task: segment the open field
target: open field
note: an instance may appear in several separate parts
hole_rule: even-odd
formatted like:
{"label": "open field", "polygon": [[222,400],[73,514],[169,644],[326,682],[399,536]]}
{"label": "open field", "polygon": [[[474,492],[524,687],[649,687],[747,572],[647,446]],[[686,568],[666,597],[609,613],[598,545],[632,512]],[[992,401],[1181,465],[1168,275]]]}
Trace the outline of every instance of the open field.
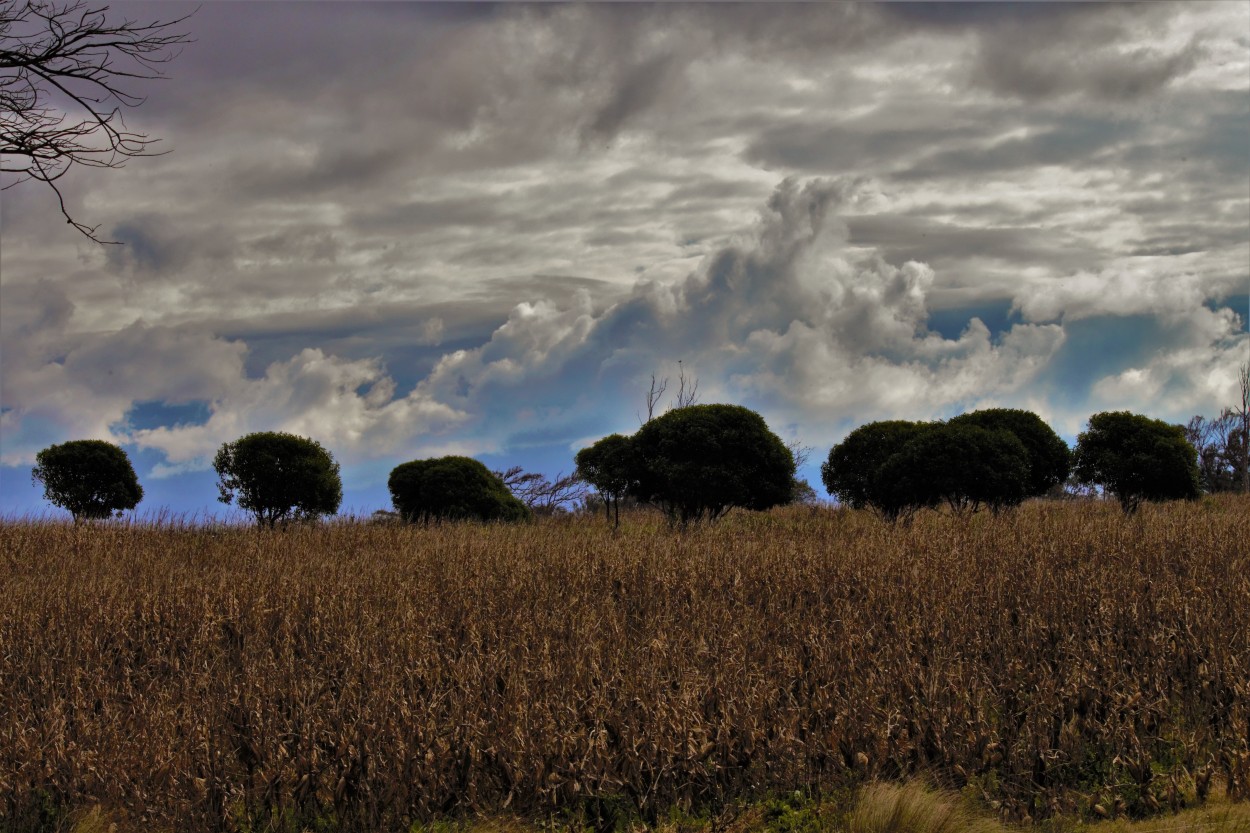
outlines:
{"label": "open field", "polygon": [[401,830],[468,817],[555,819],[602,828],[718,815],[735,806],[798,793],[813,801],[849,793],[869,780],[930,779],[1006,822],[1168,814],[1213,789],[1236,801],[1250,796],[1250,501],[1230,498],[1144,508],[1134,519],[1105,504],[1033,504],[1000,519],[984,513],[967,522],[926,512],[910,527],[890,528],[864,513],[807,509],[732,515],[715,526],[673,534],[650,515],[639,515],[616,535],[597,517],[523,525],[408,528],[347,522],[278,532],[156,524],[82,525],[11,521],[0,524],[0,816],[4,830],[68,830],[93,807],[124,830]]}

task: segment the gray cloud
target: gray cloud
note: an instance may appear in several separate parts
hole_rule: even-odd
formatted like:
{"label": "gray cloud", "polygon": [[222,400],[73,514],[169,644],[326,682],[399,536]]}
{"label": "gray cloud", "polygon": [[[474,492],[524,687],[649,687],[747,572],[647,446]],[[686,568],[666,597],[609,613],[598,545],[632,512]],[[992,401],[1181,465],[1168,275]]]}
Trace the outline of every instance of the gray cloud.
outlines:
{"label": "gray cloud", "polygon": [[896,172],[901,179],[949,177],[980,175],[1051,165],[1085,168],[1106,164],[1116,156],[1116,147],[1127,138],[1141,133],[1141,125],[1116,120],[1081,116],[1067,116],[1061,122],[1025,125],[1029,135],[1002,139],[985,144],[980,142],[933,153],[917,162],[914,167]]}
{"label": "gray cloud", "polygon": [[649,60],[636,67],[631,67],[619,84],[615,85],[608,101],[600,107],[583,130],[586,141],[615,136],[633,114],[647,109],[678,82],[677,75],[681,70],[674,55],[668,54]]}
{"label": "gray cloud", "polygon": [[1157,91],[1192,70],[1205,53],[1197,36],[1174,48],[1163,43],[1174,17],[1183,9],[1179,5],[1160,3],[1143,6],[1136,4],[1090,4],[1050,15],[1035,7],[1018,19],[1006,16],[979,30],[979,54],[971,76],[976,83],[998,94],[1034,100],[1080,94],[1101,101],[1132,101]]}
{"label": "gray cloud", "polygon": [[1125,54],[1091,42],[1071,44],[1048,51],[1021,49],[1019,40],[1007,38],[985,38],[982,42],[981,64],[975,78],[994,92],[1034,99],[1073,94],[1083,94],[1111,101],[1134,100],[1153,92],[1193,69],[1202,54],[1200,43],[1192,41],[1179,50],[1171,52],[1140,48]]}
{"label": "gray cloud", "polygon": [[[22,185],[4,194],[2,427],[4,460],[27,459],[43,442],[85,432],[108,433],[137,403],[178,398],[208,403],[205,423],[132,437],[183,468],[230,433],[264,426],[322,432],[343,446],[353,478],[375,477],[379,458],[448,450],[496,455],[633,427],[640,391],[652,371],[674,374],[678,360],[700,376],[707,397],[745,401],[812,441],[830,441],[858,419],[938,415],[977,401],[1030,406],[1074,427],[1095,406],[1164,396],[1173,411],[1216,409],[1233,384],[1222,368],[1246,337],[1213,300],[1246,291],[1248,20],[1224,4],[920,4],[440,5],[396,4],[208,4],[192,19],[195,38],[131,123],[162,138],[171,154],[63,181],[69,206],[127,242],[104,250],[78,240],[43,193]],[[1093,375],[1074,376],[1084,350],[1111,356]],[[138,18],[168,15],[159,5],[118,7]]]}
{"label": "gray cloud", "polygon": [[877,118],[864,117],[850,124],[830,124],[826,121],[811,123],[783,123],[764,129],[746,151],[747,158],[764,166],[807,171],[841,171],[894,169],[905,166],[908,157],[959,140],[967,141],[983,135],[983,128],[972,125],[915,127],[910,129],[882,129]]}
{"label": "gray cloud", "polygon": [[[881,411],[906,391],[918,410],[934,414],[968,397],[985,396],[1024,384],[1028,372],[1012,352],[1020,341],[1053,340],[1058,330],[1022,326],[1009,337],[1012,347],[994,348],[983,325],[957,340],[945,339],[927,329],[926,295],[935,277],[927,266],[913,261],[897,267],[874,255],[852,256],[839,212],[862,197],[854,180],[786,182],[776,190],[751,237],[709,256],[699,270],[677,285],[639,284],[628,298],[597,315],[586,296],[569,304],[546,302],[522,305],[482,348],[447,356],[421,386],[440,399],[473,413],[493,402],[535,402],[553,392],[544,380],[585,379],[585,384],[616,400],[656,366],[671,367],[679,358],[715,383],[708,395],[752,399],[777,413],[836,403],[836,412],[849,419]],[[573,419],[578,410],[574,402],[565,418]]]}
{"label": "gray cloud", "polygon": [[191,229],[156,215],[136,215],[113,226],[109,236],[119,243],[104,250],[109,269],[133,276],[167,279],[175,276],[200,259],[218,267],[229,263],[233,256],[230,243],[220,227]]}
{"label": "gray cloud", "polygon": [[1098,252],[1065,231],[1048,228],[1043,225],[1017,226],[958,225],[924,218],[893,215],[847,216],[851,243],[879,249],[891,261],[923,260],[948,267],[968,258],[1000,260],[1023,268],[1031,265],[1062,269],[1075,269],[1099,256]]}

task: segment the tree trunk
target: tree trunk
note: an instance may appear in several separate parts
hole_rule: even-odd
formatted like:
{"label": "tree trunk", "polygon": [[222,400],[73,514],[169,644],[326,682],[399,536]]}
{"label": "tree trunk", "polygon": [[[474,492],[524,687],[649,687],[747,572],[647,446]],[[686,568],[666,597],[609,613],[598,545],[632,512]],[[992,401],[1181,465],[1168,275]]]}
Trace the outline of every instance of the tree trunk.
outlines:
{"label": "tree trunk", "polygon": [[1239,379],[1241,394],[1242,448],[1242,475],[1241,492],[1250,494],[1250,362],[1241,365],[1239,369]]}

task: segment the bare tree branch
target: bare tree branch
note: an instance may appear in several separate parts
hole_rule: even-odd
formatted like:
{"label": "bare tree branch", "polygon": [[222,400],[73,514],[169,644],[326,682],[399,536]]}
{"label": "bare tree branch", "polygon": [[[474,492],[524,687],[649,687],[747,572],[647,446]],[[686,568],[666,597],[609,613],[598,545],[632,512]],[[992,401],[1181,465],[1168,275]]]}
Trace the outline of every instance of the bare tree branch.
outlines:
{"label": "bare tree branch", "polygon": [[675,408],[683,408],[697,403],[698,395],[698,381],[696,377],[688,384],[684,371],[684,366],[681,360],[679,360],[679,385],[675,403]]}
{"label": "bare tree branch", "polygon": [[814,450],[812,446],[804,445],[797,437],[786,444],[788,450],[789,450],[794,461],[796,470],[801,469],[807,461]]}
{"label": "bare tree branch", "polygon": [[658,382],[654,373],[651,376],[651,381],[649,390],[646,396],[646,416],[644,420],[639,414],[640,423],[644,424],[654,419],[656,406],[657,406],[668,386],[668,378],[666,377]]}
{"label": "bare tree branch", "polygon": [[539,473],[525,472],[519,465],[503,471],[493,472],[501,479],[512,494],[538,515],[556,514],[584,501],[589,491],[588,486],[575,474],[558,473],[553,481]]}
{"label": "bare tree branch", "polygon": [[1241,450],[1242,454],[1241,469],[1242,480],[1240,489],[1244,493],[1250,493],[1250,361],[1239,366],[1239,381],[1241,397],[1240,411],[1241,423]]}
{"label": "bare tree branch", "polygon": [[[678,360],[679,370],[678,387],[675,397],[666,410],[678,409],[697,404],[699,396],[698,391],[699,383],[697,377],[687,378],[682,361]],[[656,411],[669,385],[669,376],[659,380],[652,372],[650,386],[645,399],[645,419],[641,414],[635,413],[642,425],[650,422],[656,415]]]}
{"label": "bare tree branch", "polygon": [[127,19],[114,23],[107,18],[108,5],[93,6],[82,0],[0,0],[0,175],[5,175],[1,190],[31,179],[49,185],[68,224],[95,242],[107,243],[95,234],[98,228],[73,219],[57,182],[74,167],[121,168],[132,157],[161,155],[151,147],[160,141],[126,127],[121,108],[137,107],[145,99],[125,89],[126,82],[163,79],[162,65],[176,58],[180,46],[192,41],[187,34],[172,30],[191,16],[145,24]]}

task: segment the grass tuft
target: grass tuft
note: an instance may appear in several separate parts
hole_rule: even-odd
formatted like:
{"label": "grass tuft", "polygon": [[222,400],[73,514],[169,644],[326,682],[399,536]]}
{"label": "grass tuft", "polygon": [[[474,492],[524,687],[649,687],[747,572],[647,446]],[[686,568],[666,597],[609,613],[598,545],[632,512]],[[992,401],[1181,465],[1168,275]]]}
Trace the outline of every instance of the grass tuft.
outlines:
{"label": "grass tuft", "polygon": [[974,816],[961,805],[957,798],[933,791],[918,781],[902,785],[882,783],[872,784],[863,791],[847,821],[845,833],[1006,833],[1006,828],[997,822],[987,818]]}

